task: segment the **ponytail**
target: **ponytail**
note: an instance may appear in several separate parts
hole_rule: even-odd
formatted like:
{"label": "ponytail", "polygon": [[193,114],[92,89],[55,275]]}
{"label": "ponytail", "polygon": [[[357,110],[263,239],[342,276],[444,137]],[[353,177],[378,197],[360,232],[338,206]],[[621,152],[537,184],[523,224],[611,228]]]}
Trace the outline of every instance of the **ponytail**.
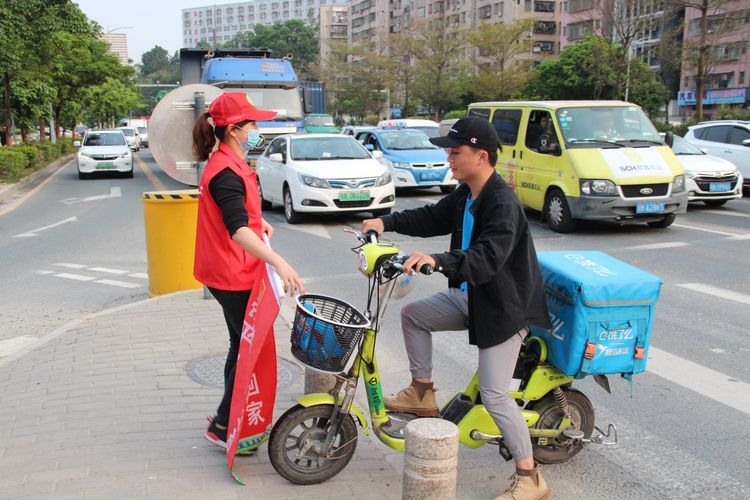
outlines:
{"label": "ponytail", "polygon": [[215,144],[216,140],[214,129],[208,120],[209,116],[210,116],[208,112],[204,112],[199,117],[195,124],[192,132],[193,142],[193,154],[197,157],[199,161],[203,161],[207,160]]}

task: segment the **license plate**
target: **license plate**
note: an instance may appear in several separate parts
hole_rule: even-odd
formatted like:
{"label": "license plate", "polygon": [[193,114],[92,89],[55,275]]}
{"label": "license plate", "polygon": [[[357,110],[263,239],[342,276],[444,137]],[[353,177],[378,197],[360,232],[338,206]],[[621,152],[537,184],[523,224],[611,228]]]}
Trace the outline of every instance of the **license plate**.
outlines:
{"label": "license plate", "polygon": [[436,172],[424,172],[422,175],[422,180],[425,181],[437,181],[441,180],[441,176],[440,173]]}
{"label": "license plate", "polygon": [[343,202],[352,201],[365,201],[370,199],[370,192],[366,190],[361,191],[343,191],[339,193],[339,200]]}
{"label": "license plate", "polygon": [[731,183],[729,182],[719,182],[715,183],[710,183],[709,186],[709,191],[712,192],[723,192],[730,191],[731,189]]}
{"label": "license plate", "polygon": [[636,214],[644,214],[663,213],[665,209],[665,202],[641,202],[636,204]]}
{"label": "license plate", "polygon": [[114,163],[112,162],[98,162],[96,168],[110,168],[114,166]]}

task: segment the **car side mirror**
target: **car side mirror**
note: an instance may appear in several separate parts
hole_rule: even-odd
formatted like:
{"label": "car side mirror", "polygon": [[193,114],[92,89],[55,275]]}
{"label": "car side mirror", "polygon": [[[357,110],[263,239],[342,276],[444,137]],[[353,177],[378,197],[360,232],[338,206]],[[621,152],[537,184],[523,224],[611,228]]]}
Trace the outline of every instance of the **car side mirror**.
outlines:
{"label": "car side mirror", "polygon": [[560,144],[554,143],[550,145],[550,154],[554,155],[555,156],[561,156],[562,152]]}
{"label": "car side mirror", "polygon": [[368,151],[373,152],[375,150],[374,145],[370,144],[366,144],[365,147]]}
{"label": "car side mirror", "polygon": [[283,163],[283,157],[281,153],[273,153],[269,155],[269,159],[273,162],[279,163]]}
{"label": "car side mirror", "polygon": [[750,139],[746,139],[742,141],[742,145],[746,147],[750,147]]}
{"label": "car side mirror", "polygon": [[674,137],[674,135],[672,131],[666,131],[664,139],[666,144],[671,148],[673,147]]}
{"label": "car side mirror", "polygon": [[74,141],[73,144],[73,146],[77,148],[81,147],[81,142],[79,141]]}
{"label": "car side mirror", "polygon": [[373,150],[375,151],[371,151],[371,154],[374,159],[379,160],[383,158],[383,152],[378,150]]}

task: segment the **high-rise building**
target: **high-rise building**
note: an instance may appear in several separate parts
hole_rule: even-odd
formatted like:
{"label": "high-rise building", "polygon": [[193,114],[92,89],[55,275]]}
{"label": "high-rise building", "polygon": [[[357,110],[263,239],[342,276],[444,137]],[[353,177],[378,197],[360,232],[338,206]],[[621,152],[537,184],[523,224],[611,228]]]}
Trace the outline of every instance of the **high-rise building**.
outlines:
{"label": "high-rise building", "polygon": [[127,47],[127,38],[125,33],[103,33],[102,38],[110,45],[110,52],[117,56],[120,62],[125,65],[129,63]]}
{"label": "high-rise building", "polygon": [[317,24],[319,11],[322,5],[344,5],[346,0],[255,0],[250,1],[220,4],[214,4],[201,7],[182,9],[183,48],[190,48],[195,47],[202,41],[213,46],[223,44],[231,40],[236,34],[249,31],[257,24],[270,24],[297,19],[302,20],[309,24]]}

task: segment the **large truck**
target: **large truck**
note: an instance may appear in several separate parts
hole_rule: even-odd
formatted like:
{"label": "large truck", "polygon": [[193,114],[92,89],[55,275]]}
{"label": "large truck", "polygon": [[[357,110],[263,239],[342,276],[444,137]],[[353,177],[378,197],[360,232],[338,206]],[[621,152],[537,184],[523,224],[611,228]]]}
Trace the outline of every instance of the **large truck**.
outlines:
{"label": "large truck", "polygon": [[259,148],[248,153],[250,157],[259,155],[265,146],[274,138],[282,134],[295,133],[303,130],[304,106],[300,91],[300,83],[290,61],[291,55],[280,58],[272,58],[270,49],[180,49],[181,85],[200,83],[217,87],[225,91],[236,91],[246,93],[257,107],[277,111],[277,116],[271,121],[257,123],[265,142]]}

